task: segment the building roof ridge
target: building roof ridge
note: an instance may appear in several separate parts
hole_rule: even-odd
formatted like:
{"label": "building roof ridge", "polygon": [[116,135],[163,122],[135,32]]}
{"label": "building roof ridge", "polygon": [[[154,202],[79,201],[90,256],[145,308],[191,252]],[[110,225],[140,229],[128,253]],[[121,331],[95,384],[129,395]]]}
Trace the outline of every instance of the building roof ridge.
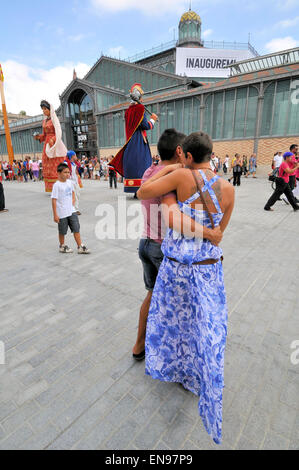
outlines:
{"label": "building roof ridge", "polygon": [[125,65],[132,68],[137,68],[146,72],[154,73],[171,78],[179,80],[183,82],[185,82],[187,78],[188,77],[183,77],[179,75],[164,71],[158,69],[154,69],[147,66],[141,65],[123,60],[109,57],[104,55],[102,55],[85,76],[84,79],[86,79],[95,69],[103,60],[108,60],[112,62],[122,64],[120,65]]}

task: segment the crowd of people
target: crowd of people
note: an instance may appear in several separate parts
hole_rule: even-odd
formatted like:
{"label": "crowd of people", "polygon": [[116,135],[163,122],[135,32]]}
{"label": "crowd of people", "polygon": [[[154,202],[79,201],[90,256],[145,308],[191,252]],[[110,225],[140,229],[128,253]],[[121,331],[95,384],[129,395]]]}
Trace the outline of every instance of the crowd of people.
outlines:
{"label": "crowd of people", "polygon": [[[34,159],[27,157],[23,160],[15,160],[12,165],[6,161],[0,162],[0,174],[2,177],[3,181],[10,181],[27,182],[32,181],[34,182],[43,180],[43,174],[42,159]],[[103,179],[112,183],[117,187],[117,182],[122,182],[122,177],[115,172],[109,164],[113,157],[113,154],[108,158],[99,158],[95,156],[90,158],[85,157],[79,158],[78,156],[76,163],[80,179],[99,180]]]}
{"label": "crowd of people", "polygon": [[[239,186],[241,183],[241,174],[247,178],[250,174],[256,179],[256,170],[257,166],[256,157],[254,153],[249,160],[245,154],[241,159],[241,155],[237,154],[231,159],[228,154],[223,159],[217,156],[213,153],[211,159],[211,169],[216,173],[220,173],[224,175],[228,175],[232,173],[233,184]],[[76,162],[80,178],[86,180],[102,180],[109,181],[111,187],[117,187],[117,183],[122,181],[123,179],[109,164],[114,157],[112,154],[109,158],[99,158],[95,156],[88,158],[84,156],[78,157]],[[26,157],[23,161],[19,160],[15,160],[12,165],[6,161],[0,162],[0,173],[4,181],[17,181],[21,182],[36,181],[43,181],[43,176],[42,159],[33,159]],[[159,165],[161,161],[161,157],[157,155],[152,156],[153,165]]]}
{"label": "crowd of people", "polygon": [[[74,162],[78,176],[78,187],[82,187],[82,180],[103,180],[108,182],[110,189],[118,189],[118,183],[123,183],[123,178],[110,163],[113,160],[114,156],[99,158],[95,156],[89,158],[83,155],[75,158]],[[240,186],[242,174],[246,179],[250,175],[256,179],[257,159],[256,154],[252,154],[249,160],[246,154],[242,157],[238,154],[231,158],[228,154],[223,159],[212,152],[210,163],[211,168],[214,173],[224,176],[228,176],[228,181],[233,183],[234,186]],[[3,194],[0,212],[5,212],[4,195],[2,181],[17,181],[22,183],[43,181],[43,165],[41,159],[34,159],[26,156],[24,160],[15,160],[12,165],[6,161],[0,162],[0,172],[1,194]],[[152,160],[153,166],[159,166],[161,163],[161,155],[153,155]],[[79,194],[79,189],[75,194]]]}
{"label": "crowd of people", "polygon": [[[233,181],[234,186],[241,186],[241,178],[242,174],[246,179],[250,176],[257,178],[256,174],[257,168],[257,154],[252,154],[249,159],[244,153],[242,157],[237,153],[232,157],[226,154],[224,158],[217,156],[213,152],[210,161],[210,165],[212,170],[215,174],[219,174],[231,176],[228,180],[229,182]],[[158,154],[153,157],[153,165],[160,165],[161,159]]]}
{"label": "crowd of people", "polygon": [[42,171],[42,160],[32,159],[26,156],[25,160],[14,160],[12,166],[8,161],[0,162],[0,173],[3,180],[12,181],[27,182],[30,180],[35,182],[43,180]]}

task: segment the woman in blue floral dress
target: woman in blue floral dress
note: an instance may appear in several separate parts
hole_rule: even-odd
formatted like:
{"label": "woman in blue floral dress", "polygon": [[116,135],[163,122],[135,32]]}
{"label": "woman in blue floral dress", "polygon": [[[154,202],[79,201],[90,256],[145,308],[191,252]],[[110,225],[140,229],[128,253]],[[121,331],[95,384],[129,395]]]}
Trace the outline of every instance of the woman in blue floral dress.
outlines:
{"label": "woman in blue floral dress", "polygon": [[[227,309],[222,266],[222,250],[208,241],[196,238],[188,239],[170,228],[164,240],[162,247],[164,258],[157,278],[148,319],[146,345],[146,374],[162,381],[180,383],[188,390],[199,396],[199,413],[207,431],[212,437],[215,443],[220,444],[222,439],[222,397],[224,385],[224,355],[227,333]],[[213,147],[210,137],[206,134],[198,132],[190,135],[183,145],[186,162],[186,167],[175,171],[169,167],[159,173],[142,186],[138,194],[139,199],[146,199],[176,191],[178,203],[181,211],[207,227],[219,226],[223,232],[228,225],[234,206],[234,189],[229,183],[212,172],[209,163]],[[163,201],[170,207],[176,200],[174,195],[170,194]]]}

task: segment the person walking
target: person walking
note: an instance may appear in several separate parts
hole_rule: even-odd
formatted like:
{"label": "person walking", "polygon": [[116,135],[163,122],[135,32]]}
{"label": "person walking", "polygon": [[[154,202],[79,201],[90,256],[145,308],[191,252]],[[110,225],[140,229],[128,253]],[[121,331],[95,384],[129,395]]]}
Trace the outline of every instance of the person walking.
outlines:
{"label": "person walking", "polygon": [[213,152],[210,162],[211,168],[214,173],[217,174],[219,170],[219,161],[215,154]]}
{"label": "person walking", "polygon": [[243,155],[242,162],[242,172],[245,177],[248,178],[248,160],[246,155]]}
{"label": "person walking", "polygon": [[241,184],[242,167],[242,163],[241,158],[239,154],[235,154],[235,159],[232,166],[233,168],[233,185],[236,186],[240,186]]}
{"label": "person walking", "polygon": [[[109,175],[109,179],[110,189],[113,189],[113,185],[114,183],[114,188],[117,189],[117,173],[113,166],[109,165],[111,164],[109,162],[108,169]],[[112,156],[110,162],[113,160],[114,156]]]}
{"label": "person walking", "polygon": [[278,174],[280,165],[283,163],[283,153],[280,151],[274,155],[272,163],[272,167],[274,176],[278,176],[276,175]]}
{"label": "person walking", "polygon": [[256,154],[252,154],[249,161],[249,173],[253,176],[251,177],[256,178],[256,174],[257,162]]}
{"label": "person walking", "polygon": [[290,153],[292,153],[292,159],[289,164],[290,168],[293,168],[294,171],[289,175],[289,185],[292,191],[295,189],[296,185],[296,173],[295,169],[297,162],[296,158],[298,151],[298,145],[294,144],[290,146]]}
{"label": "person walking", "polygon": [[104,158],[103,160],[102,167],[104,179],[104,181],[108,181],[108,162],[107,158]]}
{"label": "person walking", "polygon": [[5,200],[3,184],[3,179],[1,173],[0,174],[0,213],[3,213],[8,212],[8,209],[5,208]]}
{"label": "person walking", "polygon": [[[299,168],[297,168],[296,173],[296,186],[294,190],[293,189],[293,194],[295,198],[297,203],[299,202]],[[296,159],[297,163],[299,163],[299,156],[297,156]]]}
{"label": "person walking", "polygon": [[3,170],[4,172],[5,180],[9,179],[8,178],[8,162],[4,161],[2,165]]}
{"label": "person walking", "polygon": [[18,180],[19,184],[21,182],[23,182],[22,166],[22,162],[20,161],[17,162],[18,170]]}
{"label": "person walking", "polygon": [[39,180],[39,162],[34,160],[31,165],[31,170],[33,175],[34,181],[34,182],[38,182]]}
{"label": "person walking", "polygon": [[95,179],[100,181],[101,177],[101,165],[99,160],[96,160],[95,167],[94,166],[95,175]]}
{"label": "person walking", "polygon": [[219,164],[218,165],[218,171],[219,173],[222,169],[223,171],[223,163],[221,157],[218,157]]}
{"label": "person walking", "polygon": [[13,165],[13,177],[14,181],[17,181],[18,179],[18,165],[16,160],[14,160]]}
{"label": "person walking", "polygon": [[27,160],[25,159],[22,164],[22,175],[24,179],[25,184],[26,183],[28,182],[27,177]]}
{"label": "person walking", "polygon": [[291,174],[299,168],[299,163],[297,163],[295,169],[292,164],[293,160],[293,154],[290,152],[288,152],[283,155],[284,160],[279,169],[279,173],[276,179],[276,188],[274,192],[270,198],[267,202],[264,208],[265,211],[273,211],[272,207],[280,198],[284,193],[289,203],[293,206],[294,211],[299,211],[299,206],[296,202],[296,200],[291,189],[289,185],[289,179]]}
{"label": "person walking", "polygon": [[224,160],[223,167],[223,171],[225,175],[228,173],[229,169],[229,157],[227,154]]}

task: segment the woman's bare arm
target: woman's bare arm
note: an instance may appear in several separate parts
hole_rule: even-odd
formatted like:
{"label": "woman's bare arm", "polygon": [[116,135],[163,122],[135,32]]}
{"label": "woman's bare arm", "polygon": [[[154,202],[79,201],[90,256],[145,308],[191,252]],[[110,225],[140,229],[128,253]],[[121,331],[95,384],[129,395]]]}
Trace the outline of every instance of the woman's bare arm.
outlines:
{"label": "woman's bare arm", "polygon": [[146,186],[163,177],[174,171],[183,167],[181,164],[175,164],[171,165],[161,166],[161,167],[160,171],[151,177],[146,181],[142,184],[145,186]]}
{"label": "woman's bare arm", "polygon": [[235,191],[233,186],[229,184],[227,184],[227,186],[221,191],[224,193],[223,195],[227,201],[226,206],[224,211],[224,215],[220,224],[220,227],[223,234],[229,223],[234,208],[235,200]]}
{"label": "woman's bare arm", "polygon": [[[157,179],[154,177],[149,180],[141,186],[137,193],[137,197],[141,200],[144,200],[162,196],[168,194],[169,192],[176,191],[178,187],[180,179],[180,172],[184,170],[176,170],[178,171],[173,171],[165,176],[161,176]],[[159,173],[156,175],[154,176],[159,176]]]}

